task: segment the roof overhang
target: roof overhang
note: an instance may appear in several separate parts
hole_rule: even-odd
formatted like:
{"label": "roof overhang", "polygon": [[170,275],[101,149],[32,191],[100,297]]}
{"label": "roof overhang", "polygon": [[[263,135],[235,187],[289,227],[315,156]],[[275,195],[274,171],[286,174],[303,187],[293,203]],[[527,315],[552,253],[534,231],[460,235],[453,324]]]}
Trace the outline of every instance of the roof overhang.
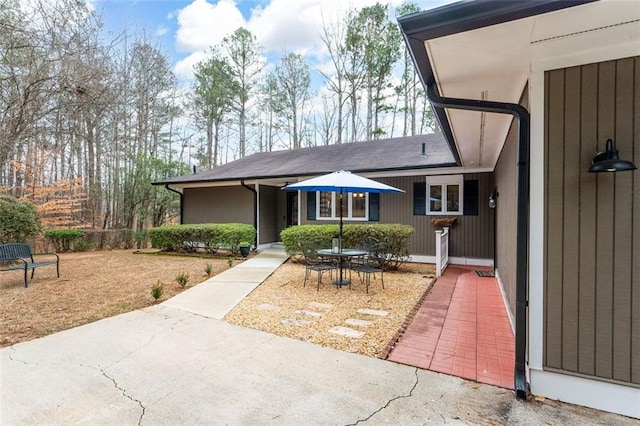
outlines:
{"label": "roof overhang", "polygon": [[[640,9],[632,0],[529,0],[525,1],[503,0],[477,0],[459,2],[431,10],[398,18],[401,28],[424,85],[435,85],[438,93],[444,97],[519,103],[535,63],[570,52],[606,49],[614,39],[616,43],[639,43]],[[449,144],[458,154],[462,167],[494,168],[512,122],[511,115],[433,108]]]}
{"label": "roof overhang", "polygon": [[[239,186],[243,183],[247,185],[259,185],[281,187],[294,182],[303,181],[310,178],[318,176],[318,174],[299,174],[301,175],[289,176],[247,177],[246,179],[213,180],[205,181],[165,182],[153,182],[152,185],[158,185],[167,186],[175,188],[193,188],[218,187]],[[426,175],[444,175],[470,173],[482,173],[491,172],[491,169],[486,169],[476,168],[464,169],[453,164],[436,167],[411,168],[403,169],[359,171],[353,172],[364,177],[371,178],[378,178]]]}

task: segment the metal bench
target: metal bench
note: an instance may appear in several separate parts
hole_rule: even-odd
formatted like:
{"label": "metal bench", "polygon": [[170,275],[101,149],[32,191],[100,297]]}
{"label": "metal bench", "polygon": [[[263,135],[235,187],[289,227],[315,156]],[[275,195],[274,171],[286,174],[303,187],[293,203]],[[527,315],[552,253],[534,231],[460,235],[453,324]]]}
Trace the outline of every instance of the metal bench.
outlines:
{"label": "metal bench", "polygon": [[[60,277],[59,270],[59,256],[55,253],[32,253],[29,245],[22,243],[6,243],[0,245],[0,271],[24,270],[24,280],[25,288],[28,287],[27,272],[30,268],[31,272],[31,279],[33,279],[34,272],[37,267],[55,264],[58,279]],[[50,259],[34,261],[34,256],[41,256],[44,255],[55,256],[55,259]]]}

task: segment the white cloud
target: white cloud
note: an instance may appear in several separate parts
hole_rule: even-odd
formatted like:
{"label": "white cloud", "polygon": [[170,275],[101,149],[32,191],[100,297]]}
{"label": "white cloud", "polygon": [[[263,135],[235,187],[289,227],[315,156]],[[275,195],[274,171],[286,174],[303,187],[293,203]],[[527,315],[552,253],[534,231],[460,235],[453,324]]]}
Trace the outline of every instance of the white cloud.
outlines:
{"label": "white cloud", "polygon": [[193,66],[202,60],[206,57],[206,52],[203,50],[199,50],[178,61],[175,65],[173,70],[177,78],[183,80],[188,80],[192,78],[193,74]]}
{"label": "white cloud", "polygon": [[221,0],[214,5],[205,0],[196,0],[189,5],[179,11],[177,15],[177,19],[179,27],[176,34],[176,41],[178,49],[187,52],[193,52],[199,50],[206,49],[212,45],[220,42],[223,37],[231,33],[240,27],[245,25],[242,15],[232,0]]}
{"label": "white cloud", "polygon": [[[345,18],[347,10],[370,6],[379,1],[390,5],[391,11],[405,0],[353,0],[347,1],[325,0],[270,0],[262,1],[253,8],[249,17],[245,20],[234,0],[194,0],[191,4],[169,15],[169,20],[174,16],[177,20],[176,45],[179,50],[186,53],[186,57],[176,63],[174,70],[177,76],[187,79],[192,77],[192,66],[204,57],[209,47],[220,43],[224,37],[229,35],[240,27],[245,27],[251,31],[272,59],[276,60],[288,53],[299,53],[305,55],[311,64],[330,74],[332,66],[327,61],[327,52],[321,37],[324,25],[333,25]],[[451,0],[422,0],[417,3],[425,9],[453,1]]]}
{"label": "white cloud", "polygon": [[161,25],[156,30],[153,35],[156,37],[160,37],[168,33],[169,29],[165,26]]}

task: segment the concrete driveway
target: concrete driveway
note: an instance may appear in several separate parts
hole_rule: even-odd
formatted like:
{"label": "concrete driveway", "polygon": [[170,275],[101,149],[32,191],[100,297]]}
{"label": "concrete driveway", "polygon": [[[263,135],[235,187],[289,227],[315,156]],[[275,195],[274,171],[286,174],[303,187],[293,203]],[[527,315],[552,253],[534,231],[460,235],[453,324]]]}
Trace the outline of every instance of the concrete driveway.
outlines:
{"label": "concrete driveway", "polygon": [[219,320],[163,305],[156,306],[107,319],[1,350],[0,425],[172,425],[225,424],[236,425],[277,424],[298,425],[306,424],[331,425],[379,424],[409,425],[430,424],[635,424],[631,419],[551,401],[522,403],[515,400],[511,391],[380,360],[326,348],[231,325]]}

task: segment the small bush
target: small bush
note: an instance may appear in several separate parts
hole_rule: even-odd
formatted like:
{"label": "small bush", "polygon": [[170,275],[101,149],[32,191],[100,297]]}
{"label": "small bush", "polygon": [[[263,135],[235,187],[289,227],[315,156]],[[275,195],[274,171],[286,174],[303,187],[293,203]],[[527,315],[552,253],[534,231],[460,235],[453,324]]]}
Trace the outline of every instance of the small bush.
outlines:
{"label": "small bush", "polygon": [[93,244],[87,241],[83,240],[80,240],[74,243],[74,251],[82,252],[87,251],[93,248],[94,246]]}
{"label": "small bush", "polygon": [[[414,230],[412,226],[400,224],[348,224],[343,226],[343,247],[360,247],[373,240],[385,244],[387,248],[387,268],[396,269],[409,258],[409,249]],[[329,248],[333,237],[339,233],[339,225],[305,225],[289,227],[281,232],[281,238],[286,252],[290,255],[300,254],[300,244],[314,244],[321,248]]]}
{"label": "small bush", "polygon": [[53,243],[56,251],[59,252],[66,252],[71,251],[74,241],[82,237],[83,235],[83,231],[78,229],[51,229],[46,231],[45,232],[45,237]]}
{"label": "small bush", "polygon": [[228,259],[227,257],[227,262],[229,267],[232,267],[234,261],[233,257],[229,257]]}
{"label": "small bush", "polygon": [[207,276],[207,277],[211,277],[212,269],[212,265],[211,263],[207,263],[204,269]]}
{"label": "small bush", "polygon": [[230,251],[234,255],[238,253],[239,243],[245,241],[254,241],[256,234],[256,230],[252,225],[236,223],[222,224],[216,224],[211,223],[205,224],[171,225],[153,228],[148,231],[149,238],[153,247],[167,251],[194,250],[199,247],[203,247],[209,251],[214,253],[220,248],[224,248]]}
{"label": "small bush", "polygon": [[148,239],[147,231],[138,231],[133,233],[133,237],[135,240],[137,249],[142,249],[147,247]]}
{"label": "small bush", "polygon": [[177,275],[175,279],[178,284],[183,288],[185,287],[189,280],[189,276],[187,273],[183,272],[181,272],[181,273]]}
{"label": "small bush", "polygon": [[161,298],[164,292],[164,284],[159,280],[158,280],[155,285],[152,286],[151,290],[151,294],[154,299],[156,301]]}
{"label": "small bush", "polygon": [[26,242],[27,238],[38,235],[42,231],[38,216],[37,211],[34,205],[28,202],[21,201],[13,197],[0,195],[0,243],[21,242]]}

